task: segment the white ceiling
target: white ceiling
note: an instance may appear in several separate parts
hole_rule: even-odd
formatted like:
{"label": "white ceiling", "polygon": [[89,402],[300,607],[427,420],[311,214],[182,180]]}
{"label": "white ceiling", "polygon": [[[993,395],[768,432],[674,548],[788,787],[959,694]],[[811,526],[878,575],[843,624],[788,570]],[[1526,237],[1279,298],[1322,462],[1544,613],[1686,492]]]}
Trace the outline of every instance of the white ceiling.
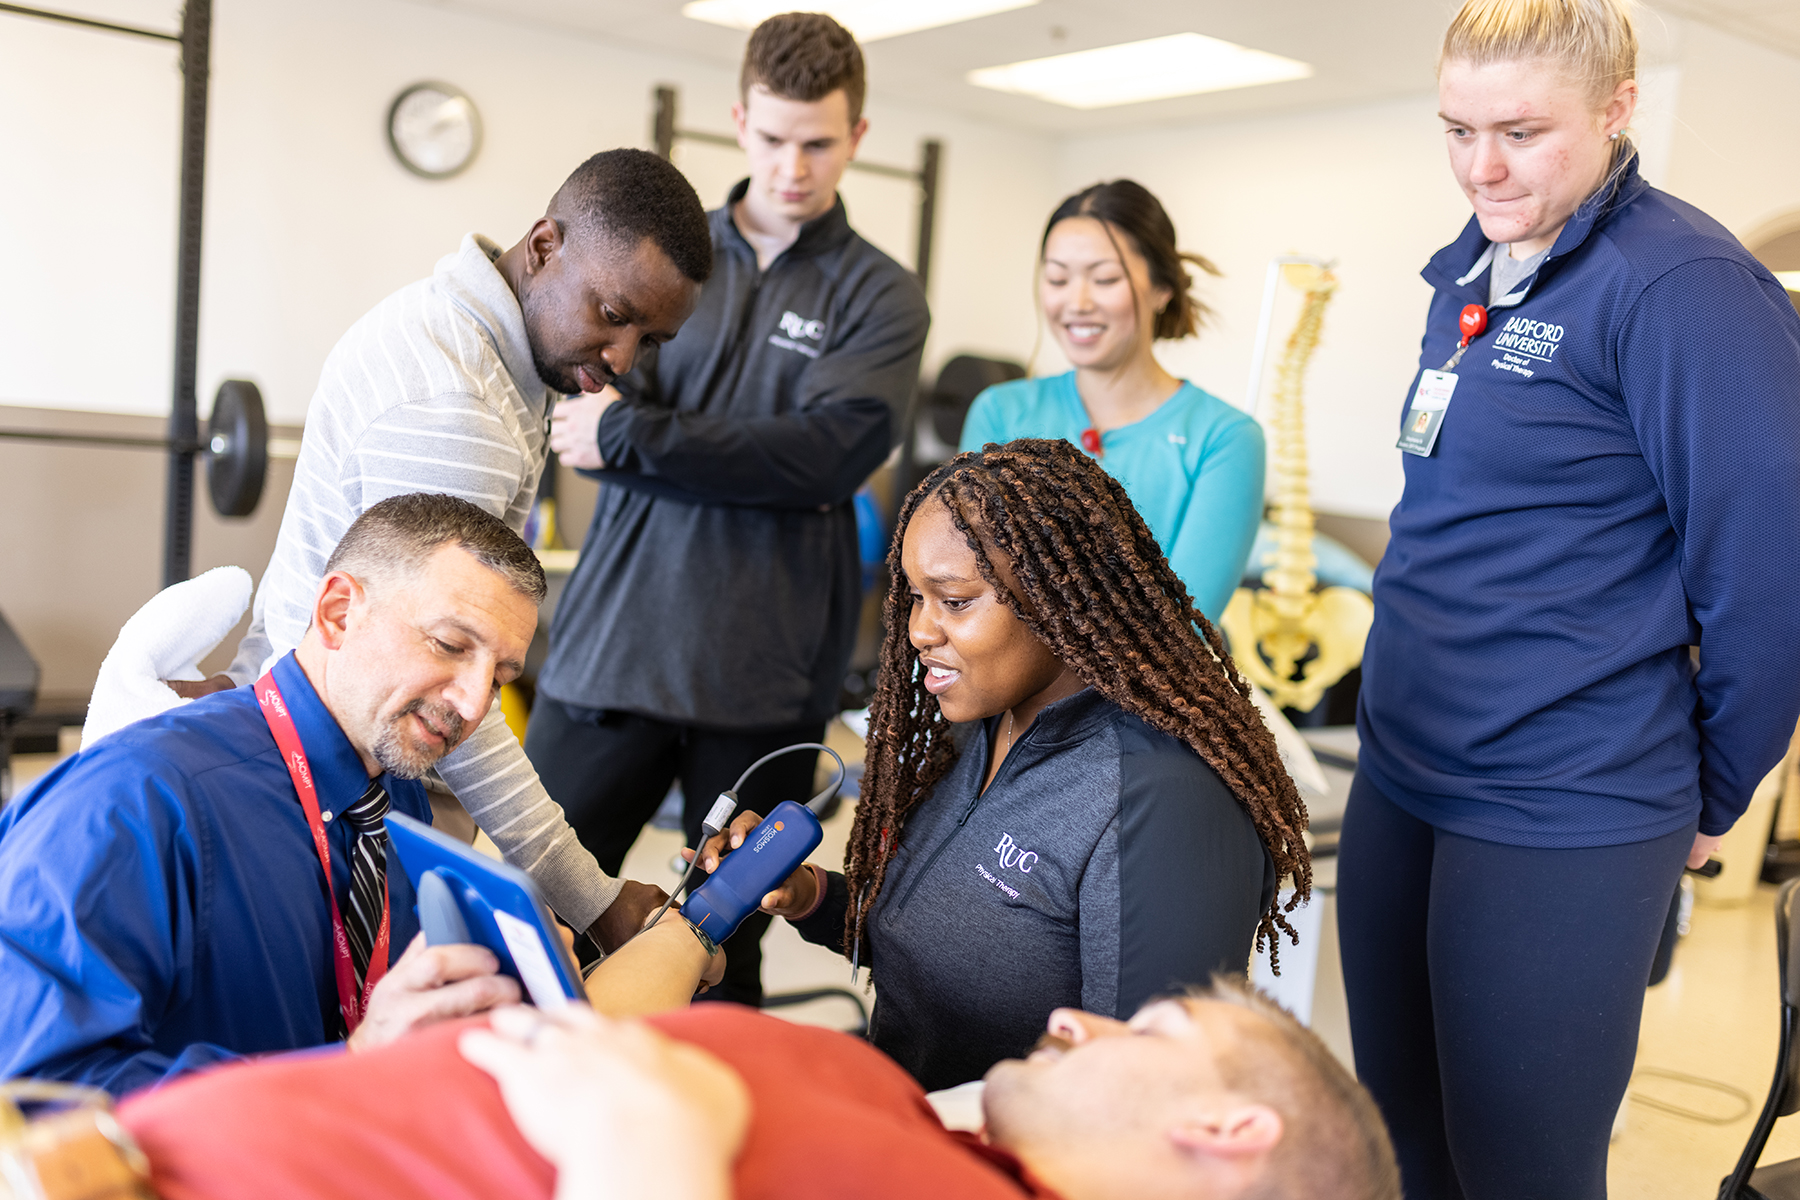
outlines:
{"label": "white ceiling", "polygon": [[[1433,90],[1437,42],[1461,0],[1262,0],[1258,3],[1228,3],[1223,0],[1044,0],[1031,7],[870,43],[866,48],[872,91],[879,95],[1045,132],[1068,133],[1168,124],[1361,102]],[[976,87],[964,78],[973,69],[1190,30],[1309,62],[1317,71],[1310,79],[1084,112]],[[681,0],[420,0],[431,7],[458,9],[514,23],[575,32],[609,46],[638,46],[736,69],[748,34],[680,16]],[[1679,37],[1679,21],[1665,22],[1656,14],[1701,21],[1765,46],[1800,57],[1800,0],[1654,0],[1655,10],[1639,12],[1646,65],[1668,60]],[[26,0],[33,4],[171,30],[179,24],[176,0]]]}
{"label": "white ceiling", "polygon": [[1800,0],[1657,0],[1656,8],[1671,15],[1695,19],[1764,46],[1800,57]]}
{"label": "white ceiling", "polygon": [[[1210,119],[1368,101],[1432,90],[1438,40],[1460,0],[1266,0],[1253,4],[1206,0],[1044,0],[1035,6],[871,43],[866,48],[872,93],[1046,132],[1069,133]],[[970,69],[1186,31],[1197,32],[1308,62],[1317,69],[1310,79],[1085,112],[975,87],[964,80]],[[680,16],[681,0],[434,0],[442,5],[508,20],[574,31],[612,44],[632,44],[736,68],[747,34]],[[1800,0],[1658,0],[1658,8],[1671,14],[1700,20],[1800,56]],[[1645,28],[1647,57],[1655,61],[1661,30]]]}
{"label": "white ceiling", "polygon": [[[1378,6],[1331,0],[1264,0],[1259,5],[1202,0],[1044,0],[1031,7],[869,43],[865,48],[872,92],[888,98],[949,109],[969,116],[1053,132],[1074,132],[1345,103],[1430,90],[1437,41],[1456,0],[1385,0]],[[1312,63],[1317,71],[1305,80],[1086,112],[975,87],[963,78],[970,69],[1186,31],[1198,32]],[[567,29],[614,44],[629,43],[736,68],[748,34],[681,17],[679,0],[437,0],[447,6],[499,18]]]}

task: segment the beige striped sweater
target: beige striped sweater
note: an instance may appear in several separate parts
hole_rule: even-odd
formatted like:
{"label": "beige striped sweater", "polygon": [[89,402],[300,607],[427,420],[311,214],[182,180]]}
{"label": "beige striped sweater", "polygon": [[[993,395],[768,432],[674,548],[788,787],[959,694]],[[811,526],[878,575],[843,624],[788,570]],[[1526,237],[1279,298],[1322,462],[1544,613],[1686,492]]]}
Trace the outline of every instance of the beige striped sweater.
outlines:
{"label": "beige striped sweater", "polygon": [[[479,234],[469,234],[457,252],[440,260],[432,276],[390,295],[352,326],[329,354],[308,412],[295,476],[273,555],[257,590],[251,626],[228,673],[241,685],[300,644],[328,556],[347,528],[366,507],[390,496],[417,491],[456,494],[522,530],[544,465],[549,392],[535,372],[519,303],[493,263],[501,248]],[[583,931],[611,904],[621,885],[601,872],[544,788],[496,706],[467,741],[439,765],[438,772],[509,861],[530,873],[560,917]]]}

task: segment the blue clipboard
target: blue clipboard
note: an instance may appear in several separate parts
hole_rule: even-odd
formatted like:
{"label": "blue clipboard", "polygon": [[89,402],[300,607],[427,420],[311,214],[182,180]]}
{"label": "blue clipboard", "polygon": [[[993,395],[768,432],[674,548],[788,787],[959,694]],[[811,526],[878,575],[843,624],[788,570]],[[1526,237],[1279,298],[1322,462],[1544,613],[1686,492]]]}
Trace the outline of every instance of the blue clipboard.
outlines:
{"label": "blue clipboard", "polygon": [[479,853],[425,823],[395,812],[385,818],[393,845],[417,894],[419,919],[429,944],[476,944],[490,949],[500,961],[500,972],[520,982],[523,995],[539,1008],[553,1009],[585,998],[579,969],[537,887],[525,872]]}

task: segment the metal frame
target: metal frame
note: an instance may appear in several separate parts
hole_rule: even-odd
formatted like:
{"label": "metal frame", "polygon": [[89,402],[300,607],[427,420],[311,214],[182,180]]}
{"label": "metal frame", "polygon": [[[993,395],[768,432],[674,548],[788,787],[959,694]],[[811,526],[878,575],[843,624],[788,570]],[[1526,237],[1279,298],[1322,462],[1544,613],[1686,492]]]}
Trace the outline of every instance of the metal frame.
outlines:
{"label": "metal frame", "polygon": [[[1790,880],[1780,886],[1774,910],[1776,931],[1781,1001],[1779,1040],[1775,1072],[1769,1093],[1741,1155],[1731,1174],[1723,1178],[1717,1197],[1721,1200],[1750,1200],[1764,1196],[1753,1184],[1753,1177],[1776,1120],[1795,1111],[1800,1099],[1788,1095],[1794,1064],[1796,1036],[1800,1029],[1800,1010],[1795,1003],[1800,984],[1789,972],[1800,968],[1792,958],[1794,927],[1795,892],[1800,889],[1800,880]],[[1786,1162],[1769,1166],[1788,1166]]]}
{"label": "metal frame", "polygon": [[196,455],[200,451],[196,391],[201,242],[211,15],[211,0],[186,0],[180,34],[100,21],[70,14],[0,2],[0,12],[58,22],[98,31],[179,43],[184,77],[180,168],[174,370],[167,442],[169,452],[164,532],[163,587],[187,579],[191,571]]}
{"label": "metal frame", "polygon": [[[919,187],[915,272],[922,289],[928,286],[930,271],[942,145],[938,139],[926,139],[921,146],[921,163],[917,169],[853,160],[848,164],[850,170],[914,182]],[[675,141],[683,140],[738,149],[736,136],[680,128],[678,122],[678,89],[669,85],[659,85],[654,90],[654,107],[652,130],[655,152],[661,157],[671,160]]]}

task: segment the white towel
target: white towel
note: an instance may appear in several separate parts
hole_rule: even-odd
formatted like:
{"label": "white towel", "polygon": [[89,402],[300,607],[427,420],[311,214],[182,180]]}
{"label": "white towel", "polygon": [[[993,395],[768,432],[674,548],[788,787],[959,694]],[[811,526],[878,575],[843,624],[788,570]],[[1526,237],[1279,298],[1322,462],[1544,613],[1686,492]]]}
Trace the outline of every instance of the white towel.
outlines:
{"label": "white towel", "polygon": [[1252,684],[1252,698],[1266,725],[1273,735],[1283,764],[1301,792],[1321,797],[1330,796],[1331,786],[1310,745],[1261,688]]}
{"label": "white towel", "polygon": [[975,1080],[960,1085],[927,1093],[926,1098],[933,1108],[944,1127],[949,1130],[979,1133],[985,1125],[983,1102],[985,1091],[985,1080]]}
{"label": "white towel", "polygon": [[221,566],[160,591],[126,622],[99,670],[82,733],[83,750],[119,728],[186,703],[163,680],[202,680],[197,664],[225,638],[247,609],[254,589],[250,574],[239,566]]}

